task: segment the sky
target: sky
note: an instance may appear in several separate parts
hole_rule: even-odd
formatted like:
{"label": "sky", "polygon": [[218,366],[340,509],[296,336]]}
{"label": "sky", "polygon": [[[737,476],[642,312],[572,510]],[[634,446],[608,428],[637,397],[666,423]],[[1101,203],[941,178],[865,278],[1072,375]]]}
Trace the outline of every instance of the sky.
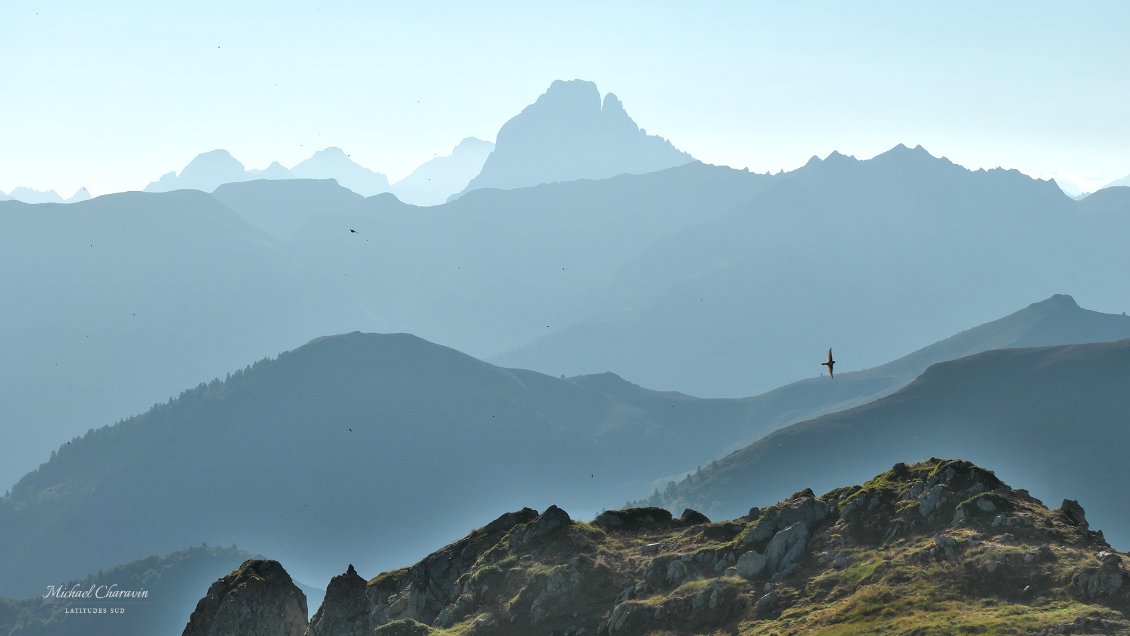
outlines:
{"label": "sky", "polygon": [[363,165],[397,179],[471,135],[492,141],[499,127],[544,92],[554,79],[586,79],[619,96],[637,124],[706,162],[763,172],[792,169],[835,150],[865,159],[903,142],[972,168],[1012,167],[1039,178],[1057,177],[1089,191],[1130,173],[1130,73],[1129,2],[954,1],[941,3],[875,2],[434,2],[325,1],[321,2],[99,2],[3,0],[0,14],[0,191],[22,186],[70,193],[85,185],[95,194],[139,188],[211,149],[225,148],[252,169],[277,160],[289,167],[327,145],[342,147]]}

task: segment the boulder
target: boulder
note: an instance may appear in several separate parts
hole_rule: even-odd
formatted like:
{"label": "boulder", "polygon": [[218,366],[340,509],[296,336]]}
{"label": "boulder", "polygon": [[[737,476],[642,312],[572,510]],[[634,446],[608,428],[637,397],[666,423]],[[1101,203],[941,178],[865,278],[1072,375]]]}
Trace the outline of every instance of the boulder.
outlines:
{"label": "boulder", "polygon": [[771,572],[776,572],[799,559],[806,547],[809,536],[809,530],[803,522],[797,522],[776,533],[770,541],[766,549],[765,554],[768,559],[768,565]]}
{"label": "boulder", "polygon": [[760,575],[765,569],[769,561],[768,557],[764,554],[758,553],[755,549],[741,555],[738,559],[736,566],[738,575],[748,579],[753,579]]}
{"label": "boulder", "polygon": [[689,508],[685,508],[679,520],[682,525],[691,526],[710,523],[710,519],[705,515],[699,512]]}

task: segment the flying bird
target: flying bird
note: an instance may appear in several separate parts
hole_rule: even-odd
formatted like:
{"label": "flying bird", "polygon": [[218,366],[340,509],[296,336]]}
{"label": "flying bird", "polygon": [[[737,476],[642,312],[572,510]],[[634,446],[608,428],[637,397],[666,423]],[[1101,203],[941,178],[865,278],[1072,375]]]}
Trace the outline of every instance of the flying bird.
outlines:
{"label": "flying bird", "polygon": [[821,363],[822,366],[828,366],[830,378],[834,378],[834,367],[835,361],[832,354],[832,350],[831,347],[828,351],[828,357],[826,362]]}
{"label": "flying bird", "polygon": [[358,232],[354,229],[350,228],[350,233],[358,234]]}

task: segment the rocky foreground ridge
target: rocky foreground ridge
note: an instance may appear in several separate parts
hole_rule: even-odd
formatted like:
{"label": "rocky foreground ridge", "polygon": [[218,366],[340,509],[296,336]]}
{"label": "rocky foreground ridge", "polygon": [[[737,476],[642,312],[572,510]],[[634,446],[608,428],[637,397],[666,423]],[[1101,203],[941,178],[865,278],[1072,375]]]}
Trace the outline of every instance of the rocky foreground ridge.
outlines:
{"label": "rocky foreground ridge", "polygon": [[[1053,511],[1023,490],[1007,487],[991,472],[963,461],[932,460],[912,465],[899,464],[861,486],[842,487],[818,497],[807,489],[770,508],[751,510],[744,518],[714,523],[690,509],[677,519],[664,509],[642,508],[604,512],[590,523],[576,521],[558,507],[510,512],[414,565],[366,580],[352,567],[331,581],[322,605],[304,631],[309,635],[550,634],[554,635],[896,633],[1089,634],[1130,632],[1130,573],[1125,562],[1087,522],[1083,508],[1072,500]],[[250,561],[211,587],[184,634],[297,633],[293,612],[277,613],[270,608],[294,607],[295,594],[275,572],[271,584],[243,585],[243,580],[262,579],[263,562]],[[250,616],[264,622],[253,633]]]}

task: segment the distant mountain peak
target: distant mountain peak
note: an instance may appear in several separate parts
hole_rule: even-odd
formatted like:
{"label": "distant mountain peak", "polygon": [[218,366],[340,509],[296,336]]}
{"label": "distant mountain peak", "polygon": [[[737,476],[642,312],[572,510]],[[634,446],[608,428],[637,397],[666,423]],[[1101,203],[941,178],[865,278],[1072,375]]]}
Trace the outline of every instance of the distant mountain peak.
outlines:
{"label": "distant mountain peak", "polygon": [[677,149],[666,139],[648,134],[631,119],[618,97],[610,92],[602,98],[595,83],[584,80],[554,80],[544,94],[501,127],[494,152],[487,158],[479,175],[470,181],[465,191],[481,188],[509,189],[579,179],[601,179],[623,174],[639,174],[661,170],[694,161],[693,157]]}

